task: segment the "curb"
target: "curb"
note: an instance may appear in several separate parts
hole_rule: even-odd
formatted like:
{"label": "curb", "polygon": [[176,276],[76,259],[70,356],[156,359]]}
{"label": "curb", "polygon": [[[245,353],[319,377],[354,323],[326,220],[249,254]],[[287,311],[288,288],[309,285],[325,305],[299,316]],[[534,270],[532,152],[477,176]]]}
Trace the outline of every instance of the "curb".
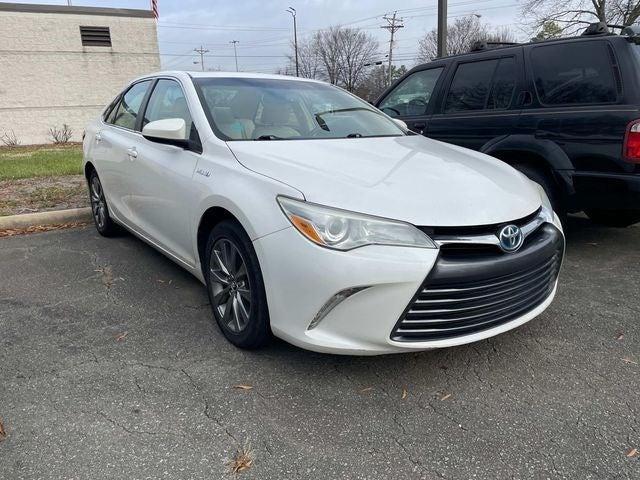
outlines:
{"label": "curb", "polygon": [[63,210],[17,215],[7,216],[0,217],[0,230],[9,229],[24,228],[36,226],[62,224],[76,222],[88,222],[92,221],[92,212],[90,207],[82,208]]}

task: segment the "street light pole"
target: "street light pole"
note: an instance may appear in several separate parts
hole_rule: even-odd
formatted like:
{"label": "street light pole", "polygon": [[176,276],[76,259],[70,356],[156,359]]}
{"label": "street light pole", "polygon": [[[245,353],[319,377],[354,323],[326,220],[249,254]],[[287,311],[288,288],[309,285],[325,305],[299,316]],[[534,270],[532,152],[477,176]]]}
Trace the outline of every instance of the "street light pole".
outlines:
{"label": "street light pole", "polygon": [[438,0],[438,11],[437,34],[437,57],[443,57],[447,55],[447,0]]}
{"label": "street light pole", "polygon": [[298,54],[297,31],[297,23],[296,19],[297,11],[292,7],[290,7],[285,11],[291,14],[293,18],[294,36],[294,42],[295,60],[296,72],[296,76],[299,76],[299,67]]}
{"label": "street light pole", "polygon": [[240,42],[236,40],[233,40],[229,42],[232,43],[234,48],[234,54],[235,60],[236,72],[240,71],[239,70],[238,65],[238,61],[236,45]]}

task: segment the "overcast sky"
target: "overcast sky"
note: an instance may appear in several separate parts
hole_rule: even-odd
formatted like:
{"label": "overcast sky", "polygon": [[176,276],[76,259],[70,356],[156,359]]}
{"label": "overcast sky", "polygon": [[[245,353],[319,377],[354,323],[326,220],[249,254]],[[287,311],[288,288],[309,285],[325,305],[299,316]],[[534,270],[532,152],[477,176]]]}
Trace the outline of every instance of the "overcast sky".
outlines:
{"label": "overcast sky", "polygon": [[[237,45],[240,71],[273,72],[276,68],[286,65],[289,42],[292,38],[292,18],[285,10],[290,5],[297,10],[299,40],[311,34],[316,30],[338,24],[361,28],[375,37],[379,42],[380,61],[388,51],[389,33],[379,27],[385,23],[381,16],[398,11],[398,16],[403,17],[405,28],[398,31],[394,49],[395,64],[415,65],[418,39],[435,26],[436,20],[437,0],[301,0],[158,0],[160,14],[158,33],[163,69],[200,69],[200,65],[193,62],[200,59],[192,50],[202,44],[208,51],[204,66],[235,71],[232,40],[239,40]],[[483,22],[496,26],[511,26],[516,35],[523,36],[519,22],[519,0],[449,0],[449,21],[464,14],[479,14]],[[150,0],[71,0],[74,5],[149,9]],[[66,0],[22,0],[22,3],[67,4]]]}

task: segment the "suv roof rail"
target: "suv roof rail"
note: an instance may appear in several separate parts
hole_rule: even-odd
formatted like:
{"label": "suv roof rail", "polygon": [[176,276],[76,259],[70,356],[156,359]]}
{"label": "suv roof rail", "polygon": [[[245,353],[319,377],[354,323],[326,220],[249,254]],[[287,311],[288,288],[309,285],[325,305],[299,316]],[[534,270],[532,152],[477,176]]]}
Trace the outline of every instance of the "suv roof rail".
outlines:
{"label": "suv roof rail", "polygon": [[476,52],[485,51],[490,49],[490,47],[497,46],[513,46],[519,44],[516,42],[489,41],[477,41],[471,46],[470,52]]}

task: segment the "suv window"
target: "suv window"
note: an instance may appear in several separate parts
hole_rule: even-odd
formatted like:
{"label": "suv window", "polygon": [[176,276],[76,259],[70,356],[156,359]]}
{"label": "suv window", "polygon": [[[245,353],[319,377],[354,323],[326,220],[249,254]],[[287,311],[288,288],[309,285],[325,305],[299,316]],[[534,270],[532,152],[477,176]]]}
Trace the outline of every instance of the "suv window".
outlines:
{"label": "suv window", "polygon": [[547,105],[610,103],[617,101],[616,79],[612,63],[612,52],[605,42],[594,42],[590,41],[556,45],[540,46],[533,48],[531,56],[536,88],[540,102]]}
{"label": "suv window", "polygon": [[437,82],[444,68],[440,67],[416,72],[410,75],[399,84],[380,104],[379,108],[392,117],[403,116],[420,115],[424,114]]}
{"label": "suv window", "polygon": [[134,130],[138,113],[148,88],[151,82],[149,79],[135,84],[123,95],[120,103],[117,108],[115,116],[112,120],[112,124],[132,130]]}
{"label": "suv window", "polygon": [[180,118],[185,120],[187,136],[191,131],[193,123],[184,93],[180,85],[175,80],[160,79],[157,83],[150,97],[142,122],[142,127],[152,121],[173,118]]}
{"label": "suv window", "polygon": [[498,62],[497,58],[492,60],[478,61],[470,63],[460,64],[457,68],[450,88],[446,98],[445,109],[445,113],[461,111],[480,110],[485,109],[490,91],[491,83]]}
{"label": "suv window", "polygon": [[505,57],[500,60],[496,69],[491,92],[487,106],[490,109],[507,109],[511,104],[516,84],[516,63],[514,57]]}

